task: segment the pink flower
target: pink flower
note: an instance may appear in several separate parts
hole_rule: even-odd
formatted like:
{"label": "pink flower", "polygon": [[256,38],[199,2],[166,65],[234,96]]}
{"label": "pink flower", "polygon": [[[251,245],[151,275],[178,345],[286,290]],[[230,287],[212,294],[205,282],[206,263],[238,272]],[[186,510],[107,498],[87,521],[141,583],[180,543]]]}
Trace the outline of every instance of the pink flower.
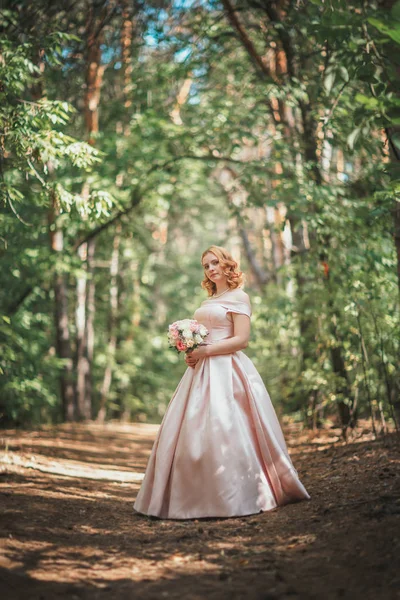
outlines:
{"label": "pink flower", "polygon": [[178,339],[176,343],[176,348],[180,351],[185,351],[187,349],[185,345],[182,341],[183,340]]}

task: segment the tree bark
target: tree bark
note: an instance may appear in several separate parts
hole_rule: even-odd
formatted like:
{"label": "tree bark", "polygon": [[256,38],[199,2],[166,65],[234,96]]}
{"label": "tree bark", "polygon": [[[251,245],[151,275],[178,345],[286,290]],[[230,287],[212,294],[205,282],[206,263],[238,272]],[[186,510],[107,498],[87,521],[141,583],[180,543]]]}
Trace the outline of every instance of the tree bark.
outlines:
{"label": "tree bark", "polygon": [[[63,360],[64,364],[60,376],[60,389],[62,404],[63,418],[67,421],[73,421],[75,417],[75,400],[73,380],[73,365],[69,331],[68,298],[68,294],[65,274],[57,269],[54,278],[55,312],[54,312],[56,335],[56,342],[57,356]],[[51,250],[60,256],[64,249],[63,230],[57,226],[57,218],[59,214],[59,209],[55,194],[52,194],[48,220]]]}
{"label": "tree bark", "polygon": [[97,417],[97,421],[102,423],[105,421],[107,405],[107,401],[112,381],[112,377],[115,355],[117,344],[117,333],[116,329],[118,310],[118,286],[119,264],[119,252],[121,236],[121,224],[116,225],[116,232],[114,237],[112,254],[110,266],[110,304],[108,326],[108,332],[109,338],[107,352],[107,363],[102,384],[101,391],[100,405]]}
{"label": "tree bark", "polygon": [[[95,289],[93,277],[93,264],[95,248],[94,238],[91,238],[78,247],[78,254],[82,262],[82,273],[77,280],[77,297],[76,320],[77,341],[76,348],[76,401],[79,419],[92,419],[92,367],[94,340],[94,331],[93,324],[95,305]],[[89,145],[95,145],[96,136],[99,130],[99,107],[103,77],[106,66],[101,64],[102,54],[101,47],[104,35],[104,26],[109,14],[104,8],[98,16],[95,4],[90,0],[87,4],[87,14],[86,37],[87,41],[86,52],[86,70],[85,77],[86,87],[84,97],[84,108],[85,126]],[[86,181],[83,186],[82,196],[88,198],[90,191],[89,186]]]}
{"label": "tree bark", "polygon": [[92,416],[93,393],[92,376],[92,368],[94,352],[94,328],[95,306],[95,289],[94,266],[94,261],[96,245],[96,240],[94,239],[87,243],[87,273],[88,277],[87,281],[86,300],[86,313],[87,317],[86,322],[86,329],[85,333],[86,337],[86,355],[88,363],[88,369],[85,378],[85,398],[88,405],[86,408],[86,412]]}
{"label": "tree bark", "polygon": [[[76,354],[76,400],[78,412],[78,418],[81,420],[86,419],[90,419],[91,412],[88,408],[88,401],[86,397],[86,380],[89,368],[88,361],[86,354],[86,304],[87,276],[86,272],[78,277],[76,288]],[[86,269],[87,245],[80,247],[78,254],[82,262],[82,268]]]}
{"label": "tree bark", "polygon": [[[325,287],[327,294],[327,302],[329,325],[330,332],[332,336],[337,342],[337,346],[330,346],[331,362],[333,372],[338,376],[341,383],[336,388],[336,392],[339,396],[337,403],[339,415],[344,437],[346,437],[346,432],[348,427],[354,428],[357,422],[357,412],[355,403],[355,399],[352,393],[342,352],[342,340],[337,328],[337,323],[339,319],[338,313],[334,305],[328,260],[327,255],[322,255],[321,260],[324,270],[324,275]],[[347,398],[349,402],[345,403],[342,397]],[[327,240],[327,249],[329,246],[329,240]]]}
{"label": "tree bark", "polygon": [[134,27],[134,17],[133,12],[134,4],[129,0],[122,0],[122,15],[121,40],[121,52],[123,75],[123,90],[124,104],[125,108],[129,108],[132,104],[132,75],[133,71],[132,58],[132,46]]}
{"label": "tree bark", "polygon": [[[62,269],[61,265],[56,265],[55,275],[53,279],[54,301],[54,317],[56,338],[55,342],[57,355],[63,362],[59,380],[63,421],[74,421],[76,411],[73,376],[73,365],[69,326],[68,301],[68,292],[66,276]],[[64,240],[63,231],[59,225],[58,218],[60,214],[60,210],[57,197],[53,189],[49,196],[48,227],[51,251],[56,254],[56,261],[60,259],[64,250]],[[46,97],[44,86],[43,74],[45,69],[44,50],[40,48],[38,56],[38,64],[40,73],[35,79],[31,89],[32,99],[39,100]],[[30,287],[18,301],[15,307],[15,311],[34,288]],[[54,171],[54,166],[48,161],[47,166],[50,176]]]}
{"label": "tree bark", "polygon": [[251,246],[248,236],[247,232],[243,226],[238,225],[239,234],[242,240],[244,250],[248,262],[256,280],[258,287],[262,289],[266,285],[270,279],[269,274],[262,267],[258,261],[254,251]]}
{"label": "tree bark", "polygon": [[99,105],[105,65],[101,65],[102,52],[101,47],[103,36],[103,29],[99,29],[98,22],[92,2],[89,2],[88,11],[88,18],[86,32],[87,37],[86,58],[86,71],[85,80],[86,86],[84,98],[84,109],[85,125],[88,136],[88,143],[94,146],[96,134],[99,132]]}
{"label": "tree bark", "polygon": [[[394,197],[392,210],[393,218],[393,237],[397,258],[397,275],[399,298],[400,300],[400,203]],[[397,367],[398,367],[393,376],[391,391],[391,402],[397,429],[400,425],[400,355],[397,358]],[[399,163],[400,159],[400,153],[396,145],[392,140],[393,130],[388,128],[386,132],[389,144],[390,156],[393,162]]]}

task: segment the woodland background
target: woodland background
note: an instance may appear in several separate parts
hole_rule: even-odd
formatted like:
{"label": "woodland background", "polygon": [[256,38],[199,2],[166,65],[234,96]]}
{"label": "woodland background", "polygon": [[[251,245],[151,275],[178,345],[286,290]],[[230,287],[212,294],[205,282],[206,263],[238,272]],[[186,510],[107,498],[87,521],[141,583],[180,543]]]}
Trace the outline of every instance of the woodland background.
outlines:
{"label": "woodland background", "polygon": [[204,298],[200,253],[212,243],[229,247],[247,275],[246,289],[253,304],[252,339],[246,351],[260,372],[278,412],[314,428],[332,421],[346,431],[360,418],[370,418],[374,433],[400,423],[399,315],[400,267],[400,1],[292,0],[150,1],[110,0],[3,1],[0,16],[0,254],[0,426],[24,426],[65,421],[118,419],[159,422],[186,365],[167,345],[167,324],[190,315]]}

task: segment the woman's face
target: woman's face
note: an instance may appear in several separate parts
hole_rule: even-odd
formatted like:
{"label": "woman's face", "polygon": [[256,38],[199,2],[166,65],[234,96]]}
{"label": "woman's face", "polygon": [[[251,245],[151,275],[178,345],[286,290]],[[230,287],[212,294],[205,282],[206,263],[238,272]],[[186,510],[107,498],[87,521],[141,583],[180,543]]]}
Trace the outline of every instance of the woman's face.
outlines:
{"label": "woman's face", "polygon": [[215,254],[208,252],[203,258],[202,262],[205,273],[208,278],[216,284],[224,282],[227,278],[223,271],[221,266],[219,260]]}

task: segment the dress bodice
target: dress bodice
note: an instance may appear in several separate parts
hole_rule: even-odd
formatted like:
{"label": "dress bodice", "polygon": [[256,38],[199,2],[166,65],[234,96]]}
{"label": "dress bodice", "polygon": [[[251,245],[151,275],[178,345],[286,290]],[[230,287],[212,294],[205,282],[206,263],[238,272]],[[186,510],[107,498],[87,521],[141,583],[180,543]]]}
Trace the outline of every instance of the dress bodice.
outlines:
{"label": "dress bodice", "polygon": [[202,302],[201,306],[194,312],[194,318],[208,329],[209,333],[205,340],[206,343],[210,343],[231,337],[233,334],[233,319],[231,313],[244,314],[251,318],[251,307],[247,295],[239,288],[234,290],[230,290],[224,294],[219,298],[210,298]]}

